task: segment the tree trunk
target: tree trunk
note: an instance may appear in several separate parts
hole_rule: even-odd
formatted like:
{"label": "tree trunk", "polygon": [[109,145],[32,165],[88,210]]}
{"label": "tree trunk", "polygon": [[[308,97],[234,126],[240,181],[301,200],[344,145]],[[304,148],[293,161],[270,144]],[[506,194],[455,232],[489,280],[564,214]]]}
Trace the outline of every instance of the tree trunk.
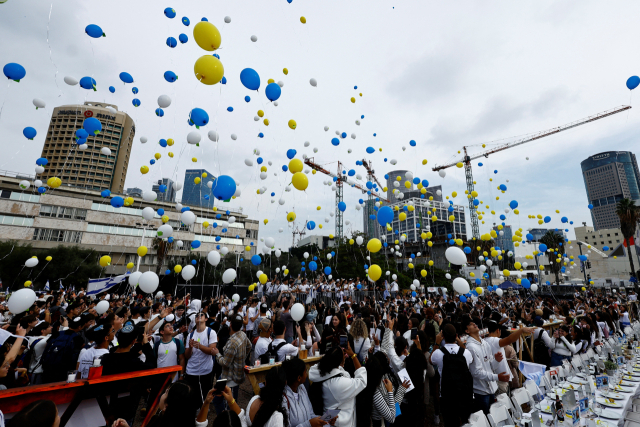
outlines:
{"label": "tree trunk", "polygon": [[627,252],[629,259],[630,266],[631,272],[631,277],[633,277],[637,279],[635,271],[631,250],[630,238],[626,238],[627,246]]}

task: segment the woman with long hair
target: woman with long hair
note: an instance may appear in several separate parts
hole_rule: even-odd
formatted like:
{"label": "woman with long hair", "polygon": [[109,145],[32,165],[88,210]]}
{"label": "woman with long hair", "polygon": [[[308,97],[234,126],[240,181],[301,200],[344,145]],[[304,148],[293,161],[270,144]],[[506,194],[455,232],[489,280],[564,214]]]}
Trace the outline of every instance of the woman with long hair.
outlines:
{"label": "woman with long hair", "polygon": [[[388,357],[382,352],[377,352],[372,357],[367,365],[367,372],[374,371],[373,378],[368,378],[372,383],[367,385],[367,389],[373,388],[373,407],[371,415],[374,426],[380,426],[383,419],[386,423],[394,423],[396,419],[396,403],[400,404],[403,400],[406,391],[410,385],[409,380],[400,384],[390,367]],[[370,370],[369,363],[373,364],[373,369]]]}
{"label": "woman with long hair", "polygon": [[350,334],[354,340],[354,345],[353,349],[361,363],[364,362],[367,357],[369,350],[371,347],[371,341],[369,337],[369,333],[366,324],[361,318],[357,318],[353,323],[350,329]]}
{"label": "woman with long hair", "polygon": [[265,386],[260,390],[260,394],[252,398],[249,402],[247,406],[246,422],[248,427],[285,427],[289,426],[289,420],[288,415],[283,405],[284,394],[286,383],[286,377],[285,370],[280,366],[274,366],[267,374],[265,380]]}
{"label": "woman with long hair", "polygon": [[562,366],[562,361],[566,359],[570,361],[572,355],[576,353],[576,348],[570,333],[569,327],[565,325],[561,325],[553,334],[553,338],[549,340],[549,343],[546,343],[548,348],[552,350],[550,366]]}
{"label": "woman with long hair", "polygon": [[589,333],[583,330],[583,328],[578,324],[576,324],[571,327],[571,334],[573,342],[575,346],[576,350],[574,354],[582,353],[586,353],[586,352],[590,345],[590,340],[591,338]]}
{"label": "woman with long hair", "polygon": [[334,314],[331,318],[330,324],[324,328],[323,333],[321,339],[320,350],[324,353],[328,344],[331,344],[332,347],[335,347],[339,345],[341,335],[348,335],[346,320],[345,316],[339,312]]}

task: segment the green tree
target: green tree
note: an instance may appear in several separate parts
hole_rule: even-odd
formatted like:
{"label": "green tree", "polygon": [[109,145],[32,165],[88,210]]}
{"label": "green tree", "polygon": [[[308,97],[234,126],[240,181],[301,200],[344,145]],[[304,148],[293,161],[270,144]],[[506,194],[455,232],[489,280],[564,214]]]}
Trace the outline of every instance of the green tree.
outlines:
{"label": "green tree", "polygon": [[564,247],[565,240],[563,235],[557,233],[553,230],[549,230],[544,234],[540,240],[540,242],[546,245],[548,249],[546,253],[549,263],[549,268],[555,276],[556,285],[560,284],[559,274],[562,266],[562,259],[565,252],[565,245]]}
{"label": "green tree", "polygon": [[624,198],[617,203],[616,212],[620,220],[621,231],[626,242],[627,250],[630,266],[631,276],[637,279],[637,277],[631,253],[632,248],[631,239],[634,235],[636,231],[638,221],[640,220],[640,211],[638,206],[636,206],[634,201],[626,198]]}

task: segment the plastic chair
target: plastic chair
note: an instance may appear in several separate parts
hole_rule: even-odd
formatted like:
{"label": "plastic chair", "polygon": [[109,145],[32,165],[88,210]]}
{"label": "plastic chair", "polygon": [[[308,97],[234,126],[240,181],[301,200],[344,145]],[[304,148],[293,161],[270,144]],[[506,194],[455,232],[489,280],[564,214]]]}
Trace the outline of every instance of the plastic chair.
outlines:
{"label": "plastic chair", "polygon": [[515,410],[518,415],[517,418],[521,418],[523,414],[523,410],[521,405],[529,404],[530,410],[535,408],[535,403],[532,397],[529,393],[525,388],[520,388],[512,391],[512,395],[511,397]]}
{"label": "plastic chair", "polygon": [[[490,410],[487,418],[491,427],[501,427],[507,425],[516,425],[509,413],[506,407],[501,403],[495,403],[490,406]],[[636,426],[631,427],[640,427],[640,425]]]}
{"label": "plastic chair", "polygon": [[502,393],[504,394],[497,395],[496,398],[497,403],[501,404],[508,410],[510,414],[514,415],[516,412],[516,410],[513,404],[513,403],[509,397],[506,393]]}
{"label": "plastic chair", "polygon": [[541,400],[539,394],[538,390],[538,386],[536,384],[533,380],[526,380],[524,384],[524,389],[526,389],[527,390],[534,401],[538,402]]}
{"label": "plastic chair", "polygon": [[486,416],[485,415],[481,409],[480,411],[471,414],[469,418],[469,424],[466,424],[473,427],[490,427],[489,423]]}
{"label": "plastic chair", "polygon": [[634,412],[627,412],[625,415],[625,420],[629,420],[640,423],[640,413]]}
{"label": "plastic chair", "polygon": [[625,420],[624,427],[640,427],[640,423],[628,420]]}
{"label": "plastic chair", "polygon": [[631,406],[633,412],[640,412],[640,399],[638,398],[634,399],[632,399]]}

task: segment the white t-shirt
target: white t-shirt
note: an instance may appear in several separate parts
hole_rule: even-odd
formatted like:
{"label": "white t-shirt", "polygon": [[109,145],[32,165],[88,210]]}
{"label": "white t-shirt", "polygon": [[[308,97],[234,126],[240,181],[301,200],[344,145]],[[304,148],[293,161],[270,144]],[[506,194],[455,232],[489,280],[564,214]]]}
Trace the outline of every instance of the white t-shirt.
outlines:
{"label": "white t-shirt", "polygon": [[[287,355],[294,356],[298,354],[299,349],[291,344],[286,344],[280,348],[277,352],[277,361],[284,361]],[[283,339],[274,339],[272,343],[272,348],[276,348],[280,344],[286,341]]]}
{"label": "white t-shirt", "polygon": [[[439,349],[434,350],[431,357],[431,361],[434,366],[436,366],[440,375],[440,381],[442,381],[442,377],[443,363],[444,353]],[[460,347],[456,344],[444,344],[444,346],[449,353],[453,354],[458,352]],[[470,351],[465,349],[463,354],[467,362],[468,367],[473,361],[473,356]]]}
{"label": "white t-shirt", "polygon": [[263,354],[267,352],[268,348],[268,346],[271,342],[271,339],[267,337],[259,337],[256,343],[255,348],[254,354],[256,361]]}
{"label": "white t-shirt", "polygon": [[[205,375],[210,374],[213,368],[213,359],[211,355],[203,353],[200,349],[193,348],[191,356],[188,360],[186,368],[186,374],[191,375]],[[186,348],[189,348],[189,340],[192,339],[207,347],[212,343],[217,343],[217,336],[216,332],[206,327],[204,331],[200,332],[194,329],[192,337],[189,333],[186,342]],[[211,331],[208,337],[207,335],[207,331]]]}
{"label": "white t-shirt", "polygon": [[306,295],[309,286],[305,284],[300,284],[298,288],[301,293],[305,293]]}
{"label": "white t-shirt", "polygon": [[[157,368],[174,366],[179,364],[179,355],[183,353],[183,344],[179,340],[177,345],[173,338],[169,343],[164,343],[162,339],[157,341],[158,349]],[[198,350],[200,353],[202,352]],[[195,333],[194,338],[195,340]]]}
{"label": "white t-shirt", "polygon": [[288,285],[284,284],[281,284],[279,289],[281,292],[285,292],[289,290]]}
{"label": "white t-shirt", "polygon": [[498,352],[502,353],[502,361],[500,362],[495,361],[491,364],[495,363],[494,370],[495,373],[499,374],[505,372],[510,375],[510,381],[512,378],[511,370],[508,364],[505,352],[503,348],[501,348],[499,344],[500,338],[496,337],[487,337],[482,339],[491,346],[491,350],[494,355]]}
{"label": "white t-shirt", "polygon": [[399,287],[396,281],[392,282],[391,291],[392,292],[398,292],[399,288]]}
{"label": "white t-shirt", "polygon": [[246,326],[246,330],[249,331],[254,331],[255,321],[252,321],[252,318],[259,314],[259,310],[258,307],[250,307],[248,310],[248,322]]}
{"label": "white t-shirt", "polygon": [[81,378],[84,379],[88,378],[89,370],[93,365],[94,359],[102,357],[105,354],[109,353],[109,349],[100,349],[93,347],[91,347],[81,354],[78,360],[79,364],[79,368],[78,369],[81,373]]}

